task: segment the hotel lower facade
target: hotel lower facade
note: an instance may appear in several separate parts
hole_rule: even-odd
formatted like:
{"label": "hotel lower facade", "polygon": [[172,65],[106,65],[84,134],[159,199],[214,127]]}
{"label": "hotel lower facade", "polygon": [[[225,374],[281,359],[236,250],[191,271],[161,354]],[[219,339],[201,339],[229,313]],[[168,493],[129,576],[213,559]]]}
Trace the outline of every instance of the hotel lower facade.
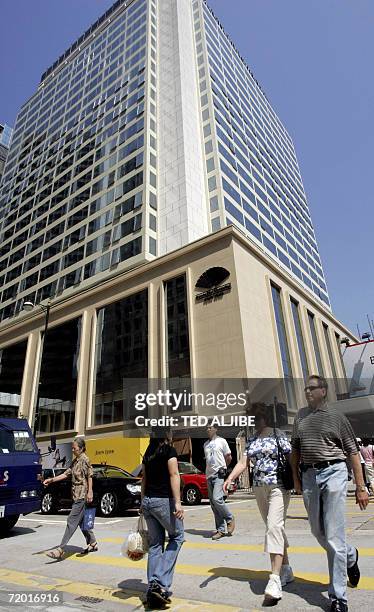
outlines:
{"label": "hotel lower facade", "polygon": [[2,325],[0,331],[1,361],[0,384],[0,410],[2,415],[25,416],[33,426],[38,401],[37,433],[39,445],[48,445],[52,433],[60,443],[69,442],[77,434],[85,434],[96,460],[119,463],[131,471],[139,464],[146,445],[146,438],[124,438],[124,396],[127,380],[162,379],[180,388],[194,380],[273,379],[302,381],[294,390],[294,406],[287,405],[290,413],[303,404],[303,382],[309,373],[319,373],[330,380],[329,397],[331,401],[344,392],[345,375],[340,350],[340,340],[344,337],[355,340],[348,329],[289,273],[270,261],[265,252],[234,227],[230,226],[156,259],[130,270],[118,271],[104,281],[71,290],[51,301],[48,331],[43,344],[44,315],[39,306]]}

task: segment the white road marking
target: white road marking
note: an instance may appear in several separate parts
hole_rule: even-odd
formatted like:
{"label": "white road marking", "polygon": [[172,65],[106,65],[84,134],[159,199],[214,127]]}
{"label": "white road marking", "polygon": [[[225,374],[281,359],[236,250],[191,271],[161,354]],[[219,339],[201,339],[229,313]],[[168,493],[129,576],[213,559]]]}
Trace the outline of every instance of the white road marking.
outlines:
{"label": "white road marking", "polygon": [[[41,523],[50,524],[66,524],[66,519],[64,520],[54,520],[46,519],[48,520],[41,518],[42,519],[37,518],[33,519],[34,518],[23,518],[23,517],[18,520],[20,521],[24,521]],[[125,519],[113,519],[115,520],[110,520],[103,522],[98,522],[96,519],[95,523],[95,527],[100,525],[104,525],[102,526],[118,523],[123,521]]]}

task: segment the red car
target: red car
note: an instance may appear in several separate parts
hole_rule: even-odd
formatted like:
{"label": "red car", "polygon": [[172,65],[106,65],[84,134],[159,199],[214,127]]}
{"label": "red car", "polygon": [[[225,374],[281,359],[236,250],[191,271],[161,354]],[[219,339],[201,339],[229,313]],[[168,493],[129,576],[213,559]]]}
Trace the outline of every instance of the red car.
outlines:
{"label": "red car", "polygon": [[[179,461],[178,464],[182,482],[182,498],[184,503],[188,505],[195,505],[200,503],[202,499],[208,499],[208,491],[206,475],[195,467],[192,463]],[[237,489],[236,484],[232,484],[230,488],[230,493],[234,493]]]}

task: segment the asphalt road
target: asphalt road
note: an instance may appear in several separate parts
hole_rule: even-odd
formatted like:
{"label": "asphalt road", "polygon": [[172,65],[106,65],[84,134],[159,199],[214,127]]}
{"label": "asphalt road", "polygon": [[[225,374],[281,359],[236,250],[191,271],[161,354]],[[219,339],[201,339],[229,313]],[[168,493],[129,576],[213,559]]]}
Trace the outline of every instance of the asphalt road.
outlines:
{"label": "asphalt road", "polygon": [[[28,593],[27,603],[21,603],[18,609],[50,611],[85,610],[111,611],[144,610],[142,600],[146,586],[146,561],[133,562],[121,555],[121,544],[138,519],[135,514],[96,520],[95,532],[99,543],[99,551],[86,556],[80,554],[85,543],[80,532],[74,534],[66,559],[60,562],[52,561],[41,552],[58,544],[64,530],[67,512],[61,512],[55,515],[46,516],[36,513],[21,519],[10,536],[0,541],[0,610],[15,610],[18,606],[9,602],[9,593]],[[173,587],[174,593],[173,602],[169,609],[175,611],[226,612],[258,610],[262,608],[264,588],[269,574],[269,558],[263,551],[264,528],[254,500],[243,494],[236,493],[229,503],[236,517],[237,527],[233,536],[224,538],[217,542],[212,541],[213,518],[208,504],[186,509],[185,521],[186,541],[182,548],[176,569]],[[290,505],[287,522],[287,531],[290,543],[290,559],[297,580],[284,589],[283,598],[277,605],[278,611],[328,610],[327,587],[327,562],[325,554],[311,535],[301,498],[294,497]],[[349,589],[349,611],[373,610],[374,581],[374,501],[365,512],[360,512],[353,498],[349,497],[346,504],[347,526],[350,541],[359,548],[362,579],[358,589]],[[61,603],[35,602],[35,595],[42,592],[51,596],[57,593]]]}

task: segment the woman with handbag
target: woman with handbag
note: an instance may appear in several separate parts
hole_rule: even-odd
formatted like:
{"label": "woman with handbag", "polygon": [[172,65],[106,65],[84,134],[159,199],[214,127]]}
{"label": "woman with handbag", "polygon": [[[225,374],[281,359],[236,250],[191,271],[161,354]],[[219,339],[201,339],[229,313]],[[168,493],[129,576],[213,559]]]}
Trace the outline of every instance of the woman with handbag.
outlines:
{"label": "woman with handbag", "polygon": [[259,510],[266,526],[265,539],[265,552],[270,553],[271,571],[269,580],[265,590],[265,596],[279,601],[282,597],[282,587],[295,579],[289,563],[287,551],[288,543],[285,531],[285,520],[290,498],[290,492],[287,488],[292,488],[292,481],[286,481],[291,472],[288,465],[288,458],[291,451],[291,446],[284,433],[274,428],[273,408],[262,404],[254,404],[256,434],[249,439],[242,460],[237,464],[224,484],[224,491],[228,490],[230,483],[242,473],[252,461],[253,465],[253,490]]}
{"label": "woman with handbag", "polygon": [[86,503],[92,503],[93,499],[92,478],[92,468],[88,457],[85,453],[86,448],[84,438],[78,437],[73,440],[72,449],[74,457],[70,468],[60,475],[55,477],[46,479],[43,484],[47,486],[52,483],[67,479],[71,476],[72,482],[72,491],[73,505],[67,520],[67,526],[63,537],[60,546],[52,550],[46,552],[47,556],[60,561],[64,555],[64,548],[79,526],[86,540],[87,546],[83,553],[96,552],[98,549],[97,541],[92,530],[84,528],[84,519]]}
{"label": "woman with handbag", "polygon": [[[172,445],[172,439],[170,433],[166,430],[156,432],[157,437],[152,437],[143,459],[142,498],[141,510],[147,523],[149,548],[148,553],[147,576],[148,580],[147,601],[148,606],[152,608],[163,607],[171,602],[171,587],[175,566],[180,549],[184,541],[184,533],[183,520],[184,514],[180,498],[180,476],[178,468],[177,454]],[[165,548],[166,531],[168,535],[168,543]]]}

